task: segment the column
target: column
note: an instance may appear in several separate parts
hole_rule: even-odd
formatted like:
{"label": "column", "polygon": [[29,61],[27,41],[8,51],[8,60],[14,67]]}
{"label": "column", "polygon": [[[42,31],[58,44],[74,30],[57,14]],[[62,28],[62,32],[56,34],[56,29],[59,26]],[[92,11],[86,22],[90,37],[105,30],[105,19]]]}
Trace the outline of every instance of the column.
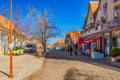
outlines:
{"label": "column", "polygon": [[103,52],[105,57],[105,36],[103,32],[102,35],[102,54]]}
{"label": "column", "polygon": [[112,49],[113,43],[112,32],[110,32],[110,51]]}

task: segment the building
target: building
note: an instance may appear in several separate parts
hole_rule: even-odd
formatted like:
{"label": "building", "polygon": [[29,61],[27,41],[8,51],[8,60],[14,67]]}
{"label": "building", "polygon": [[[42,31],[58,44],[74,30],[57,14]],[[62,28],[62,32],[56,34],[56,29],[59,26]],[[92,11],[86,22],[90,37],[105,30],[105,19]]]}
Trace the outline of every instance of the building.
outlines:
{"label": "building", "polygon": [[50,44],[46,44],[46,48],[52,49],[53,46]]}
{"label": "building", "polygon": [[104,53],[104,56],[108,56],[110,55],[110,51],[113,47],[117,46],[116,47],[120,48],[120,0],[100,0],[99,2],[97,1],[90,1],[88,11],[85,22],[84,24],[81,38],[80,37],[79,42],[82,42],[83,52],[84,54],[88,48],[92,52],[94,48],[98,49],[101,53]]}
{"label": "building", "polygon": [[101,43],[102,44],[101,42],[102,40],[100,36],[101,34],[101,26],[96,26],[95,22],[96,20],[98,9],[99,1],[90,1],[88,9],[88,11],[85,21],[83,28],[83,31],[80,33],[82,34],[80,39],[79,40],[80,43],[82,38],[83,45],[82,43],[83,48],[82,46],[83,52],[84,53],[86,53],[86,50],[89,49],[91,50],[89,51],[94,51],[92,50],[96,48],[102,51],[101,47],[102,47]]}
{"label": "building", "polygon": [[[101,2],[100,6],[104,6],[102,7],[106,6],[106,13],[107,15],[105,17],[103,16],[104,23],[102,25],[102,29],[101,33],[103,38],[103,45],[102,49],[103,47],[103,51],[107,57],[110,53],[110,49],[111,51],[112,47],[116,46],[120,48],[120,0],[101,0]],[[105,13],[104,14],[105,16]]]}
{"label": "building", "polygon": [[58,40],[55,44],[55,47],[64,48],[66,48],[67,47],[65,43],[65,40],[64,39],[60,39],[62,40]]}
{"label": "building", "polygon": [[81,31],[79,30],[77,31],[71,32],[67,32],[66,35],[65,42],[66,46],[71,45],[77,44],[78,40],[81,35]]}
{"label": "building", "polygon": [[[9,27],[10,25],[10,21],[8,20],[4,17],[0,15],[0,45],[1,43],[0,48],[0,54],[3,54],[4,52],[4,54],[8,53],[9,39],[9,31],[10,27]],[[13,31],[13,44],[11,45],[16,46],[21,46],[24,38],[25,38],[25,37],[19,29],[14,27],[13,23],[12,25]]]}

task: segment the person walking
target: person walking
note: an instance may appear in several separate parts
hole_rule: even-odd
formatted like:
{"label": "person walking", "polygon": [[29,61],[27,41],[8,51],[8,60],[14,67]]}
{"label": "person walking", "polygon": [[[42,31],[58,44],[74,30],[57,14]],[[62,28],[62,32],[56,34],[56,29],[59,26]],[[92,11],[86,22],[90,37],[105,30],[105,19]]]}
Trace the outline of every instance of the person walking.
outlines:
{"label": "person walking", "polygon": [[66,51],[70,52],[70,45],[68,45],[68,50]]}
{"label": "person walking", "polygon": [[77,55],[78,45],[76,43],[74,46],[74,52],[77,57]]}
{"label": "person walking", "polygon": [[70,55],[71,57],[72,55],[72,53],[73,49],[71,45],[69,49]]}

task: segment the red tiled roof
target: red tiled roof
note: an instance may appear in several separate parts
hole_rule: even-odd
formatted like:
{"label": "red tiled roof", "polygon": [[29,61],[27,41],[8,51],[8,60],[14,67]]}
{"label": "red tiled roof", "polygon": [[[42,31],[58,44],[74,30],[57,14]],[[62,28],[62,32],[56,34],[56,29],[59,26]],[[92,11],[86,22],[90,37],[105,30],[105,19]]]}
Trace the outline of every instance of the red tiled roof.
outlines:
{"label": "red tiled roof", "polygon": [[[10,21],[8,20],[4,17],[0,15],[0,27],[3,27],[5,29],[10,29]],[[12,29],[15,30],[15,31],[17,34],[21,34],[23,33],[19,30],[21,29],[15,28],[15,27],[13,23],[12,24]]]}
{"label": "red tiled roof", "polygon": [[83,28],[85,28],[85,27],[87,23],[88,16],[90,9],[91,9],[94,21],[95,19],[96,18],[98,9],[99,1],[91,1],[89,4],[87,16],[85,20]]}
{"label": "red tiled roof", "polygon": [[98,7],[99,2],[97,1],[91,1],[90,4],[92,12],[93,15],[96,11]]}
{"label": "red tiled roof", "polygon": [[78,31],[70,32],[69,33],[70,38],[73,40],[77,40],[81,35],[81,31],[79,29]]}

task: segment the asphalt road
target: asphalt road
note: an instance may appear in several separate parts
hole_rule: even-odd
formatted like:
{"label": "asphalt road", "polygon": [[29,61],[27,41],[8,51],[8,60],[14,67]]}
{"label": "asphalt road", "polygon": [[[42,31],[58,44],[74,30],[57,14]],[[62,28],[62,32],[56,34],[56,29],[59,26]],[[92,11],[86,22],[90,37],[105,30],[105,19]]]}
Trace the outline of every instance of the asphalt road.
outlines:
{"label": "asphalt road", "polygon": [[105,64],[105,61],[99,60],[93,60],[89,57],[81,55],[77,56],[76,57],[74,53],[71,57],[68,52],[64,52],[60,51],[62,52],[53,52],[48,54],[46,60],[44,68],[40,72],[38,69],[37,73],[34,73],[37,75],[32,76],[30,80],[120,80],[120,73],[119,68],[115,68],[111,67],[111,64],[107,62]]}

